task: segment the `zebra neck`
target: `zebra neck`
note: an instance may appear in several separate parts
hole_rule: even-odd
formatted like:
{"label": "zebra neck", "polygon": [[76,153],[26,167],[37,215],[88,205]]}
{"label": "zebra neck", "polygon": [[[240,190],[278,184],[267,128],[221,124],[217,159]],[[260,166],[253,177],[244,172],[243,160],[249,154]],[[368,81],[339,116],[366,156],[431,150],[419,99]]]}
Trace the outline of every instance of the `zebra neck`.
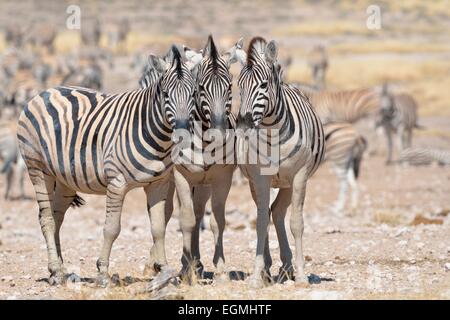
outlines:
{"label": "zebra neck", "polygon": [[285,95],[283,88],[283,85],[280,85],[277,90],[276,99],[273,110],[265,117],[263,123],[266,128],[278,129],[279,131],[280,138],[290,136],[293,130],[293,122],[289,112],[289,107],[286,100]]}
{"label": "zebra neck", "polygon": [[170,135],[173,131],[167,122],[162,109],[162,105],[160,99],[160,93],[157,86],[151,86],[143,90],[143,95],[141,103],[142,107],[140,114],[140,124],[142,129],[142,133],[145,138],[154,140],[156,137],[162,143],[162,147],[166,148],[171,144]]}

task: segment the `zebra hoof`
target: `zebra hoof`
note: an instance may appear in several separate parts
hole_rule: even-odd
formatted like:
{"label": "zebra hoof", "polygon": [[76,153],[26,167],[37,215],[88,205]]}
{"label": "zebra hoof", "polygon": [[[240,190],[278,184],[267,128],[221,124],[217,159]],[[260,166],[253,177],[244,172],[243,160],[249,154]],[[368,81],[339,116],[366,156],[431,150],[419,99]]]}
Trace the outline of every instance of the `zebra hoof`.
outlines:
{"label": "zebra hoof", "polygon": [[66,280],[64,273],[60,272],[54,272],[56,273],[52,273],[48,280],[48,283],[52,286],[56,286],[65,284]]}
{"label": "zebra hoof", "polygon": [[295,287],[300,288],[305,288],[309,287],[309,282],[308,277],[304,274],[300,275],[297,275],[295,278]]}
{"label": "zebra hoof", "polygon": [[161,264],[155,263],[146,263],[144,269],[143,273],[144,277],[148,277],[151,278],[156,276],[161,270],[163,266]]}
{"label": "zebra hoof", "polygon": [[109,286],[110,282],[110,278],[108,274],[106,273],[99,273],[96,279],[96,285],[101,288],[105,288]]}
{"label": "zebra hoof", "polygon": [[254,289],[259,289],[265,287],[265,283],[261,276],[257,276],[253,274],[253,275],[249,277],[248,282],[250,287]]}
{"label": "zebra hoof", "polygon": [[294,271],[292,267],[280,267],[277,281],[278,283],[282,283],[288,280],[293,280],[294,278]]}

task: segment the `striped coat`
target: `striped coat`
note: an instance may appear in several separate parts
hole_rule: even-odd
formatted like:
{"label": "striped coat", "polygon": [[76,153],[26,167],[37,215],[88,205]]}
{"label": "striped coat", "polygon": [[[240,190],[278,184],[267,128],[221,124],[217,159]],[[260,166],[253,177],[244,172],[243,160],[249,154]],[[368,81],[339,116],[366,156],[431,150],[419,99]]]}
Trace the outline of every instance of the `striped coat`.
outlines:
{"label": "striped coat", "polygon": [[[176,127],[180,115],[190,114],[194,108],[194,80],[190,71],[182,61],[178,48],[172,47],[173,59],[170,65],[154,57],[163,72],[163,76],[155,85],[143,90],[137,90],[120,94],[108,95],[84,88],[58,87],[46,90],[31,100],[20,115],[18,130],[19,147],[29,171],[30,179],[34,186],[39,207],[39,220],[47,245],[49,269],[51,274],[50,283],[57,284],[65,280],[59,233],[66,210],[71,205],[79,205],[84,203],[75,192],[106,194],[106,217],[104,229],[104,243],[97,263],[99,284],[105,285],[109,282],[108,270],[110,253],[113,243],[120,233],[120,219],[124,198],[129,190],[143,186],[147,196],[147,205],[152,221],[164,215],[165,200],[167,196],[168,180],[171,167],[172,132]],[[164,242],[164,233],[157,228],[152,228],[155,249],[150,253],[158,256],[165,263]]]}

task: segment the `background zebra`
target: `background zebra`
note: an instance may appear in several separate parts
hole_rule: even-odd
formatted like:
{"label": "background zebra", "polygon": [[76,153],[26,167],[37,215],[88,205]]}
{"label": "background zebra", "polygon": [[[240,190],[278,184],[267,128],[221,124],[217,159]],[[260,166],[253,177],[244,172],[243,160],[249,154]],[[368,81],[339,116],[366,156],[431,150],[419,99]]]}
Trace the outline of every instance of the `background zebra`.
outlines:
{"label": "background zebra", "polygon": [[349,184],[352,188],[352,195],[351,202],[352,208],[356,208],[358,201],[358,190],[357,179],[359,174],[362,157],[367,145],[365,138],[350,124],[345,122],[328,123],[324,125],[325,141],[325,160],[330,162],[340,183],[340,187],[339,196],[334,207],[335,212],[340,213],[343,209],[346,201]]}
{"label": "background zebra", "polygon": [[326,73],[328,66],[328,56],[325,47],[322,45],[316,45],[308,52],[307,59],[308,64],[311,69],[312,77],[314,84],[317,88],[321,89],[325,88],[326,84]]}
{"label": "background zebra", "polygon": [[152,230],[154,241],[152,252],[161,260],[159,265],[167,265],[164,249],[164,230],[159,230],[160,221],[165,219],[164,212],[165,198],[167,194],[169,172],[172,166],[171,151],[172,147],[171,134],[181,114],[191,113],[194,108],[194,89],[195,83],[190,71],[182,61],[179,51],[173,46],[173,63],[167,64],[154,57],[164,74],[156,84],[148,88],[114,95],[108,95],[82,88],[58,87],[46,90],[31,100],[20,116],[18,131],[19,147],[28,168],[30,179],[35,189],[39,210],[39,220],[47,245],[49,270],[51,274],[49,282],[55,284],[63,282],[65,278],[59,235],[59,231],[68,206],[83,204],[76,191],[95,194],[106,194],[106,217],[104,229],[104,243],[97,263],[99,284],[104,285],[109,282],[108,269],[111,247],[120,232],[120,218],[124,198],[128,191],[137,187],[144,187],[150,219],[154,222]]}
{"label": "background zebra", "polygon": [[386,83],[383,87],[380,100],[380,108],[377,116],[376,125],[383,128],[387,139],[387,148],[388,152],[386,161],[388,164],[392,162],[392,157],[393,141],[392,137],[393,133],[397,133],[398,137],[398,149],[400,154],[405,149],[411,147],[412,143],[413,128],[419,128],[417,121],[417,104],[414,98],[408,94],[391,94]]}
{"label": "background zebra", "polygon": [[[255,268],[251,280],[252,285],[261,286],[264,273],[268,275],[271,263],[268,241],[268,227],[271,212],[276,229],[280,246],[280,257],[283,265],[280,270],[280,276],[293,275],[292,256],[284,226],[284,220],[287,208],[291,206],[292,212],[290,225],[295,241],[296,253],[295,262],[297,283],[307,283],[308,280],[304,272],[303,244],[302,240],[304,226],[302,212],[307,180],[316,170],[324,157],[324,137],[322,125],[306,96],[296,89],[283,83],[276,63],[278,47],[273,40],[268,45],[263,38],[257,37],[251,40],[247,53],[240,49],[236,49],[235,56],[243,66],[238,80],[241,96],[241,102],[238,118],[238,128],[250,128],[279,129],[280,168],[275,175],[262,175],[260,165],[239,165],[244,174],[249,180],[251,192],[257,207],[257,242]],[[236,151],[239,158],[246,158],[246,141],[238,137]],[[280,188],[276,199],[270,208],[270,187]]]}
{"label": "background zebra", "polygon": [[336,91],[318,91],[311,87],[309,91],[307,85],[301,85],[299,88],[309,99],[323,123],[325,124],[331,121],[343,121],[353,123],[367,117],[374,117],[378,111],[380,106],[380,93],[378,88],[367,88],[350,90]]}
{"label": "background zebra", "polygon": [[3,162],[0,169],[0,173],[7,175],[6,176],[6,187],[4,197],[5,200],[10,199],[10,194],[13,183],[17,182],[20,189],[19,199],[25,199],[24,184],[24,177],[26,169],[24,161],[20,154],[14,129],[10,122],[0,122],[0,160]]}

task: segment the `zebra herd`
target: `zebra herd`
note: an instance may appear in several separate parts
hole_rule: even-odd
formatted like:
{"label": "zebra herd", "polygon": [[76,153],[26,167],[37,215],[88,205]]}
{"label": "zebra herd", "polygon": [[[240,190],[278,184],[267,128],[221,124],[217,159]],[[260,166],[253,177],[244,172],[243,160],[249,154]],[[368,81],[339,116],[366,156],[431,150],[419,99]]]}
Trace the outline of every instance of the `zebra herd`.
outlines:
{"label": "zebra herd", "polygon": [[[27,104],[19,117],[17,133],[19,148],[35,190],[39,211],[39,221],[47,246],[50,284],[62,284],[66,279],[59,233],[68,207],[85,204],[77,192],[106,195],[106,213],[103,244],[97,263],[98,283],[103,286],[109,283],[109,265],[111,249],[120,232],[123,201],[129,190],[142,187],[146,194],[153,242],[146,268],[147,274],[155,274],[168,267],[166,256],[165,231],[174,207],[173,202],[175,190],[180,206],[180,225],[183,236],[182,274],[188,276],[191,271],[201,274],[203,268],[199,247],[200,227],[209,197],[212,205],[211,228],[214,234],[215,250],[213,260],[218,277],[226,272],[223,244],[226,202],[232,183],[233,174],[237,166],[249,182],[250,190],[257,209],[257,239],[254,269],[250,281],[252,285],[259,287],[269,280],[272,261],[269,249],[268,229],[271,217],[275,226],[280,249],[280,278],[294,278],[299,285],[309,282],[304,270],[303,239],[303,208],[307,182],[324,160],[331,162],[341,183],[341,189],[334,209],[341,211],[345,205],[348,185],[353,188],[352,205],[357,206],[358,193],[356,181],[367,142],[352,124],[363,117],[372,116],[378,125],[390,132],[399,128],[406,133],[417,125],[415,114],[408,112],[408,99],[393,97],[385,86],[381,91],[374,88],[337,92],[319,91],[315,88],[299,84],[287,84],[283,79],[283,68],[278,61],[278,44],[256,36],[251,40],[247,50],[243,49],[242,39],[221,55],[210,35],[201,53],[184,46],[173,45],[164,57],[151,55],[139,83],[140,89],[119,94],[106,94],[92,89],[60,86],[48,89],[33,97]],[[221,132],[220,139],[202,139],[199,145],[189,144],[190,153],[201,156],[206,150],[231,145],[232,162],[218,161],[210,164],[175,161],[174,152],[182,157],[185,150],[176,149],[180,142],[177,134],[182,129],[194,136],[204,136],[209,129]],[[270,135],[257,143],[259,148],[275,148],[280,152],[277,171],[268,173],[263,162],[239,161],[250,157],[250,146],[247,137],[231,134],[240,130],[256,135],[264,130]],[[238,83],[240,99],[239,111],[235,115],[231,109],[233,83],[230,68],[236,62],[240,67]],[[295,255],[291,252],[285,226],[286,211],[289,207],[291,212],[289,225],[295,242]],[[278,188],[275,200],[271,201],[271,191]],[[405,143],[409,143],[410,137],[405,133]],[[276,134],[278,141],[269,140]],[[229,156],[226,151],[220,161]]]}

